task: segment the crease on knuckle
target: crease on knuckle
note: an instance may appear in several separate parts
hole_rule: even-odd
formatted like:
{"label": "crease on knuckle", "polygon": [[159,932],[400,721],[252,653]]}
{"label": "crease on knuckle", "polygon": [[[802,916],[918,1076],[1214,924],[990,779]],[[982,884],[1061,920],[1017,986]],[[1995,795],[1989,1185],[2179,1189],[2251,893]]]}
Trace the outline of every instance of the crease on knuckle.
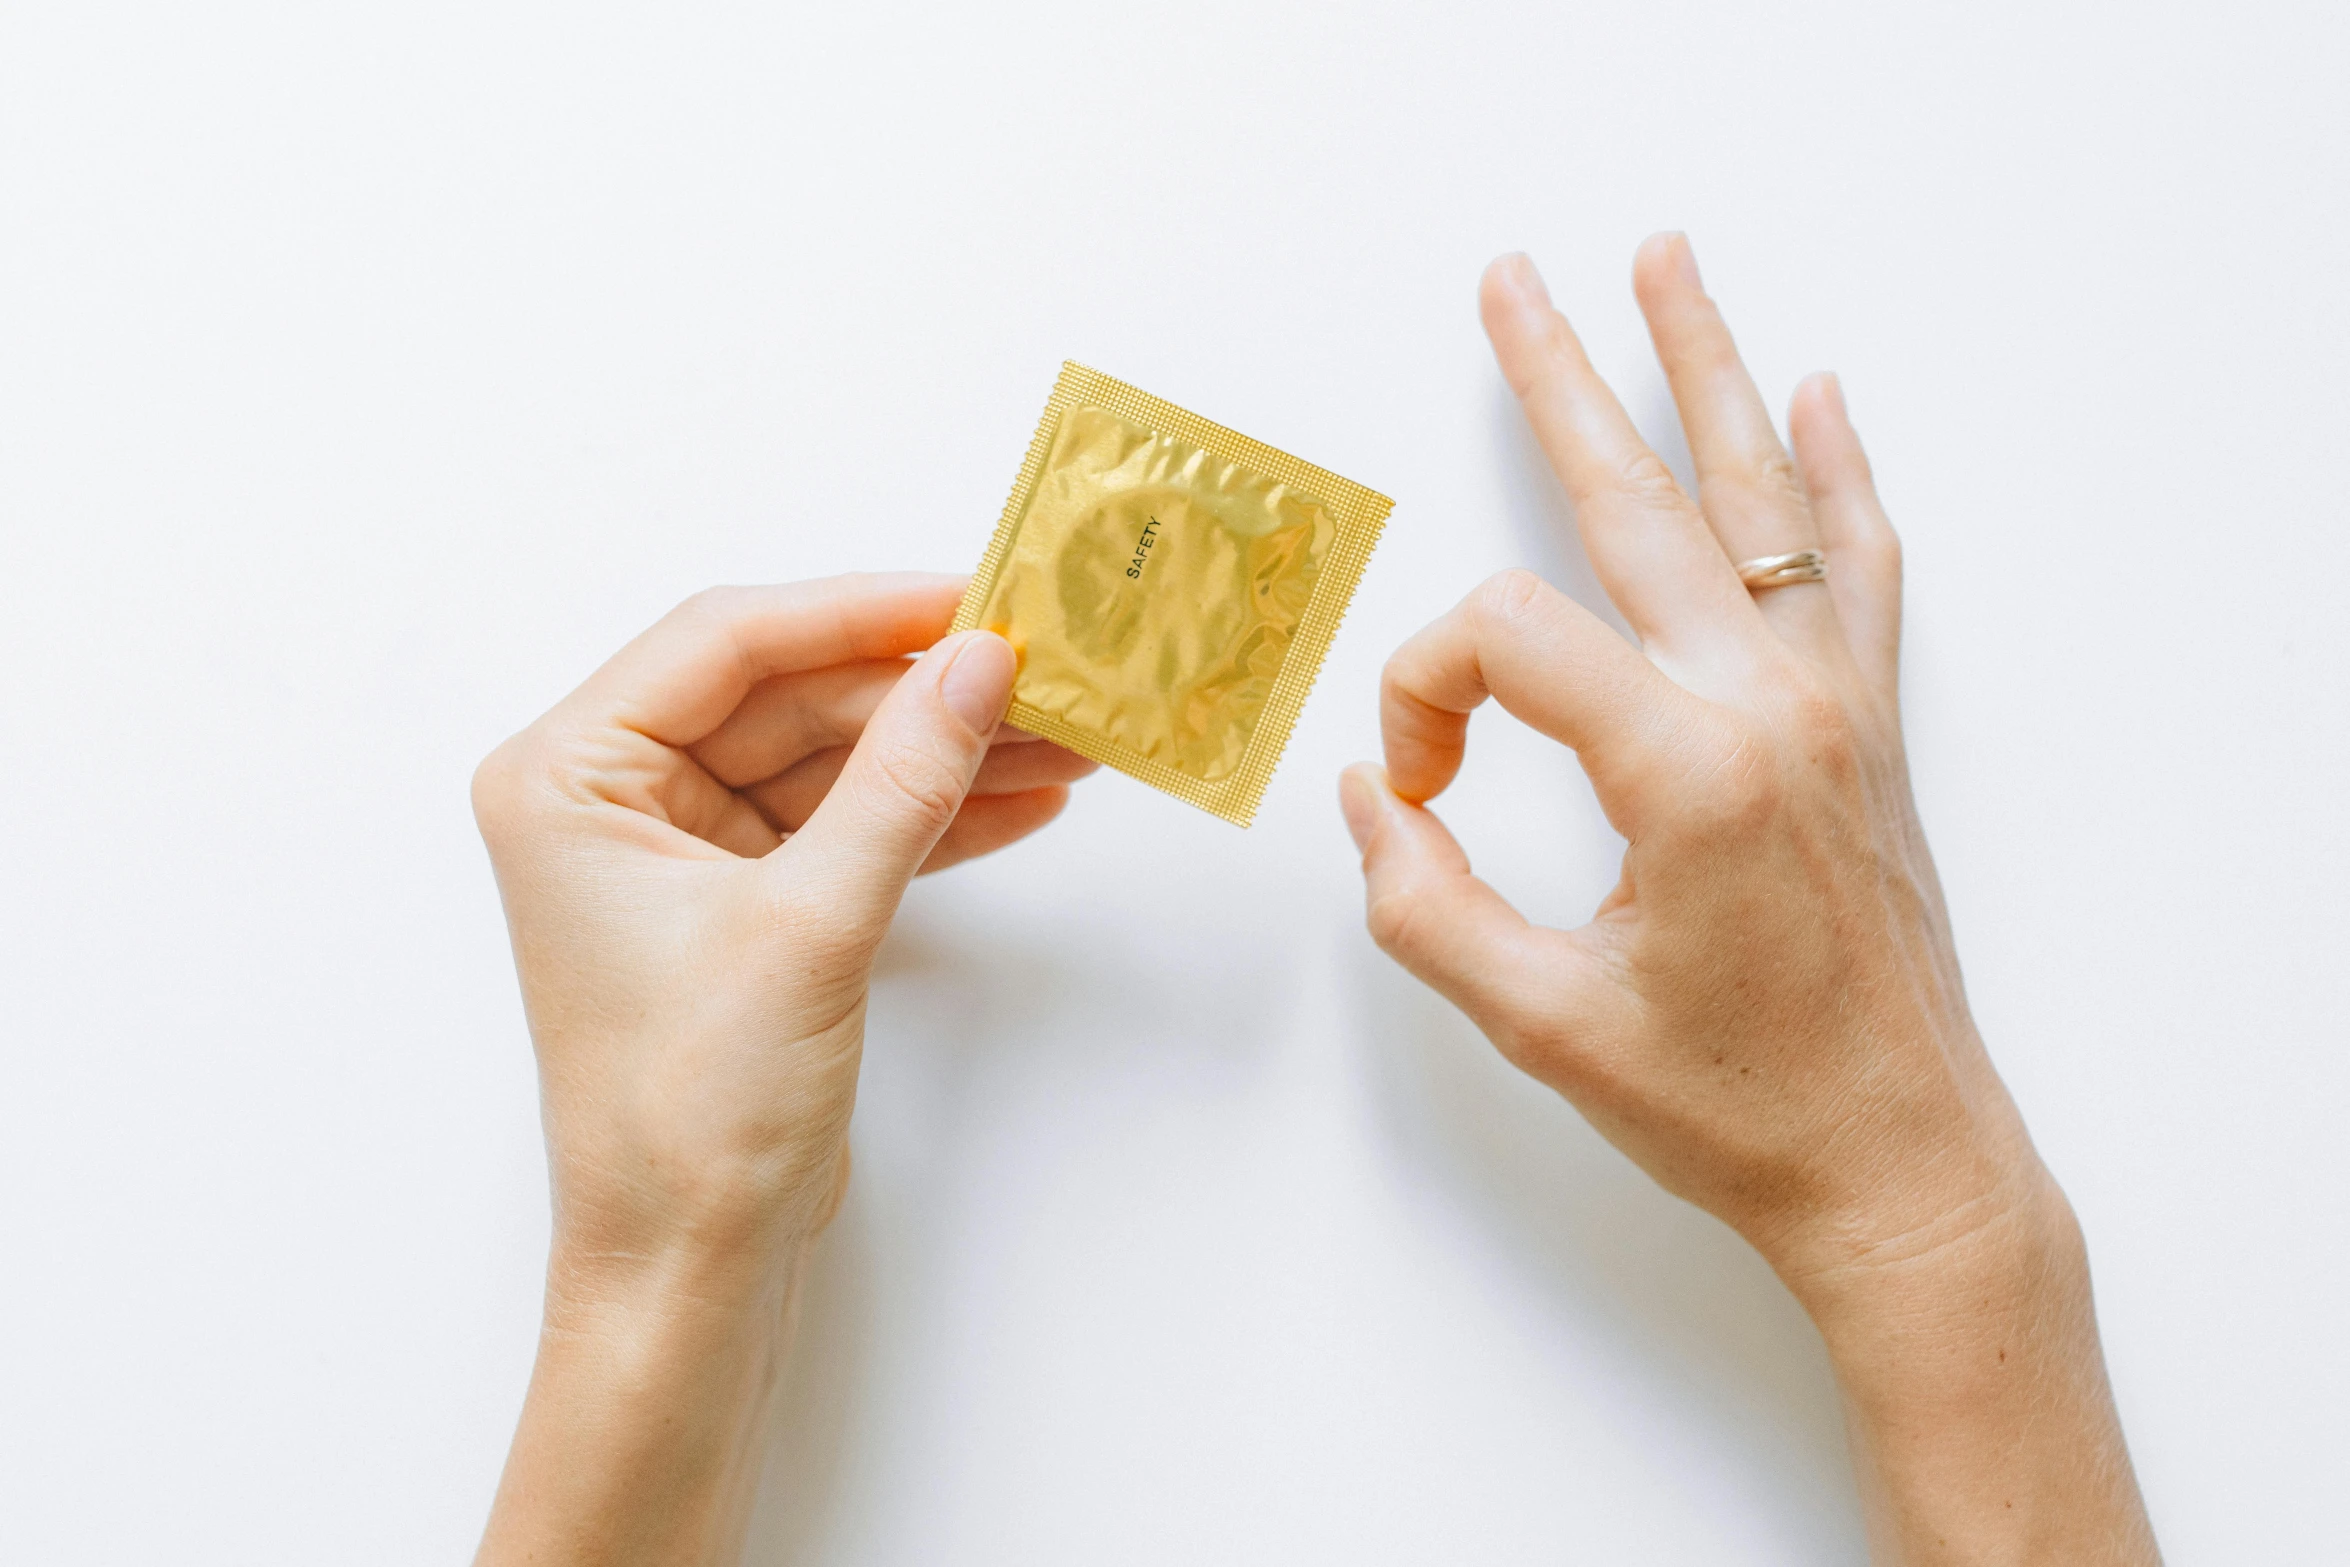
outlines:
{"label": "crease on knuckle", "polygon": [[775,901],[766,914],[772,936],[769,950],[787,955],[792,980],[816,1006],[805,1032],[813,1036],[839,1026],[864,1002],[863,990],[857,982],[880,934],[842,916],[837,900],[812,895],[818,890],[803,888]]}
{"label": "crease on knuckle", "polygon": [[[1718,500],[1731,500],[1740,511],[1766,517],[1810,517],[1810,493],[1794,460],[1782,450],[1773,449],[1709,480],[1708,494]],[[1793,549],[1797,544],[1791,541],[1780,546]]]}
{"label": "crease on knuckle", "polygon": [[1759,490],[1770,498],[1791,506],[1808,507],[1808,496],[1799,470],[1791,455],[1775,446],[1761,456],[1754,466],[1754,481]]}
{"label": "crease on knuckle", "polygon": [[743,624],[755,590],[737,585],[714,585],[697,590],[679,603],[670,618],[686,623],[723,646],[727,657],[735,665],[741,680],[754,685],[765,673],[743,639]]}
{"label": "crease on knuckle", "polygon": [[1413,888],[1404,886],[1370,897],[1366,906],[1366,926],[1376,946],[1401,961],[1416,950],[1415,934],[1423,916],[1420,899]]}
{"label": "crease on knuckle", "polygon": [[1518,399],[1526,400],[1561,380],[1566,372],[1582,357],[1581,347],[1564,315],[1550,310],[1540,328],[1531,337],[1524,353],[1509,356],[1503,366],[1505,378]]}
{"label": "crease on knuckle", "polygon": [[486,834],[502,827],[517,810],[522,796],[525,765],[521,754],[525,741],[519,733],[502,742],[484,757],[474,770],[469,785],[470,804],[478,827]]}
{"label": "crease on knuckle", "polygon": [[1857,779],[1860,745],[1856,724],[1845,699],[1818,681],[1806,681],[1784,696],[1786,725],[1803,748],[1807,760],[1823,769],[1839,786]]}
{"label": "crease on knuckle", "polygon": [[1506,1061],[1529,1076],[1555,1087],[1562,1063],[1570,1057],[1575,1044],[1574,1031],[1555,1018],[1506,1006],[1494,1009],[1481,1023],[1482,1031]]}
{"label": "crease on knuckle", "polygon": [[1472,593],[1466,606],[1473,630],[1482,633],[1489,630],[1505,631],[1522,624],[1537,612],[1551,588],[1540,576],[1523,566],[1502,571],[1487,579]]}
{"label": "crease on knuckle", "polygon": [[1426,705],[1426,699],[1420,694],[1427,677],[1424,671],[1431,660],[1421,651],[1420,639],[1416,638],[1393,654],[1382,668],[1380,690],[1383,711],[1396,711],[1410,705]]}
{"label": "crease on knuckle", "polygon": [[897,813],[910,814],[923,826],[941,832],[955,819],[966,788],[957,768],[926,746],[902,740],[892,740],[877,747],[873,760],[875,773],[881,785],[897,803]]}
{"label": "crease on knuckle", "polygon": [[1731,740],[1691,782],[1682,816],[1682,829],[1704,843],[1725,845],[1749,842],[1760,836],[1784,806],[1785,790],[1775,749],[1766,734],[1741,723]]}
{"label": "crease on knuckle", "polygon": [[1652,450],[1644,447],[1616,465],[1614,487],[1621,496],[1645,507],[1678,504],[1684,497],[1678,480],[1664,460]]}

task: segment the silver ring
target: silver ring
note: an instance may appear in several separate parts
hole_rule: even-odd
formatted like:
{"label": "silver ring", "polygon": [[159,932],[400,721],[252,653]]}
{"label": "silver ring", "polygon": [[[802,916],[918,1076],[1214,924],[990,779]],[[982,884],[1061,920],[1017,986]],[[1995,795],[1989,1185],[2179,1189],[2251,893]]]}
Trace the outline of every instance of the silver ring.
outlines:
{"label": "silver ring", "polygon": [[1827,573],[1826,555],[1819,549],[1806,549],[1788,553],[1755,558],[1739,563],[1736,569],[1742,583],[1752,592],[1797,583],[1823,580]]}

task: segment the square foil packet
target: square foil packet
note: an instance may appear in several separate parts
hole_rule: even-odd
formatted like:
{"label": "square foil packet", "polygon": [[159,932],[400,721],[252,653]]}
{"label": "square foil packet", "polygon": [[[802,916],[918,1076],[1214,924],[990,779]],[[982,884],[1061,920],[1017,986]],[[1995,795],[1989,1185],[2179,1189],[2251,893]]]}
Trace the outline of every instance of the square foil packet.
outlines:
{"label": "square foil packet", "polygon": [[1245,828],[1252,818],[1392,505],[1388,498],[1073,362],[1064,364],[994,536],[960,607],[953,629],[985,628],[1006,637],[1020,658],[1007,722],[1126,773]]}

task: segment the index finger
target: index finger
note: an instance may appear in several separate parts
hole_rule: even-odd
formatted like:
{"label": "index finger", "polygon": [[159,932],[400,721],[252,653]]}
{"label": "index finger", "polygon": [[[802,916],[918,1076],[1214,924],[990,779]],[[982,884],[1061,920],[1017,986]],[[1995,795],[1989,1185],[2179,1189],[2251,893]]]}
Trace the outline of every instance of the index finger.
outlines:
{"label": "index finger", "polygon": [[1573,505],[1578,532],[1609,596],[1644,641],[1679,661],[1695,657],[1737,666],[1748,640],[1762,630],[1753,604],[1695,505],[1640,435],[1597,370],[1528,258],[1512,254],[1491,264],[1480,287],[1480,310],[1498,362]]}
{"label": "index finger", "polygon": [[729,716],[758,682],[782,674],[847,662],[893,658],[924,649],[945,637],[968,579],[940,574],[855,574],[792,584],[713,588],[694,595],[621,650],[566,699],[558,710],[638,732],[665,745],[683,748],[704,739]]}
{"label": "index finger", "polygon": [[1412,805],[1431,799],[1450,783],[1461,763],[1468,715],[1490,695],[1513,715],[1576,751],[1612,823],[1631,837],[1655,762],[1684,716],[1698,702],[1595,616],[1529,572],[1517,569],[1489,579],[1452,610],[1407,641],[1390,659],[1382,680],[1381,716],[1389,783],[1398,797]]}

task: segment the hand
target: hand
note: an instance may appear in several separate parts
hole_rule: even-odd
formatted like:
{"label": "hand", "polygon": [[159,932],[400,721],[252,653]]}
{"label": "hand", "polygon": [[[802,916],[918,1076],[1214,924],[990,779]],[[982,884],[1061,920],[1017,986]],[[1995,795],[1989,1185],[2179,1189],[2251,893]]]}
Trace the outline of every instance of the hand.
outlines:
{"label": "hand", "polygon": [[[1700,486],[1692,499],[1639,437],[1524,258],[1498,261],[1484,279],[1481,311],[1501,367],[1568,493],[1592,564],[1640,646],[1525,571],[1497,576],[1395,653],[1381,688],[1386,770],[1362,764],[1344,776],[1341,803],[1364,858],[1369,926],[1382,947],[1461,1007],[1514,1063],[1560,1092],[1664,1186],[1724,1218],[1761,1250],[1821,1324],[1853,1402],[1864,1467],[1876,1475],[1880,1538],[1899,1550],[1993,1538],[1984,1521],[2105,1530],[2090,1540],[2150,1547],[2104,1389],[2078,1233],[1969,1017],[1941,894],[1911,800],[1896,702],[1901,557],[1834,379],[1816,376],[1795,394],[1790,460],[1680,237],[1664,235],[1641,250],[1635,286],[1686,429]],[[1620,881],[1589,924],[1568,932],[1535,927],[1471,872],[1462,849],[1427,806],[1461,767],[1469,713],[1488,698],[1574,750],[1626,848]],[[2076,1393],[2062,1452],[2032,1455],[2006,1420],[2052,1385]],[[1733,562],[1813,547],[1827,552],[1827,580],[1749,592]],[[2018,1516],[2025,1490],[2048,1509]]]}
{"label": "hand", "polygon": [[[1832,381],[1806,383],[1791,419],[1801,468],[1790,462],[1678,238],[1643,251],[1639,291],[1685,422],[1702,485],[1694,503],[1638,437],[1522,257],[1495,264],[1482,303],[1497,356],[1571,496],[1594,568],[1642,641],[1638,648],[1526,571],[1504,572],[1402,647],[1387,666],[1380,701],[1388,767],[1350,770],[1342,799],[1364,847],[1371,929],[1384,948],[1463,1008],[1513,1061],[1562,1092],[1660,1181],[1745,1232],[1798,1286],[1948,1241],[2036,1201],[2043,1177],[1968,1019],[1939,891],[1908,794],[1896,705],[1899,555]],[[1477,878],[1428,802],[1460,769],[1469,713],[1488,697],[1577,752],[1611,821],[1628,841],[1621,880],[1589,925],[1567,933],[1533,926]],[[1749,594],[1732,560],[1808,548],[1828,551],[1829,579]]]}
{"label": "hand", "polygon": [[686,602],[482,764],[475,781],[475,807],[498,874],[543,1082],[561,1252],[567,1243],[637,1255],[689,1237],[787,1252],[820,1229],[839,1199],[871,960],[911,876],[1010,844],[1050,820],[1092,764],[1024,734],[999,734],[1015,660],[999,637],[966,633],[905,661],[944,634],[963,586],[960,578],[893,576],[711,591]]}
{"label": "hand", "polygon": [[739,1550],[800,1258],[841,1200],[872,957],[913,875],[1012,843],[1051,819],[1091,762],[999,726],[1015,672],[1012,649],[990,633],[943,636],[964,586],[959,578],[894,576],[711,591],[685,603],[481,765],[473,794],[505,903],[541,1078],[556,1215],[540,1356],[479,1560],[483,1562],[726,1562]]}

